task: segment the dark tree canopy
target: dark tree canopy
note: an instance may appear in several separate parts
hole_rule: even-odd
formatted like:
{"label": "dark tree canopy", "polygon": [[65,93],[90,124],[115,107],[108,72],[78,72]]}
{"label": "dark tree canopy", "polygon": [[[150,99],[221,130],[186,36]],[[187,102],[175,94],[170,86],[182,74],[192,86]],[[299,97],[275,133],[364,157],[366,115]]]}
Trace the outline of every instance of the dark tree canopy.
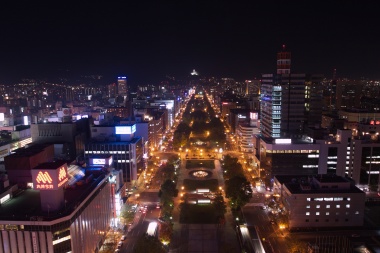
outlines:
{"label": "dark tree canopy", "polygon": [[216,211],[218,216],[224,216],[225,212],[226,214],[227,208],[226,203],[225,203],[223,195],[222,196],[221,192],[217,192],[215,198],[213,201],[213,205]]}
{"label": "dark tree canopy", "polygon": [[167,179],[161,186],[161,188],[159,192],[159,196],[162,198],[167,196],[168,197],[172,198],[173,197],[177,197],[178,193],[178,190],[176,189],[176,185],[171,179]]}
{"label": "dark tree canopy", "polygon": [[250,184],[244,176],[236,176],[228,180],[226,180],[225,184],[226,188],[225,193],[226,191],[226,197],[227,197],[231,199],[231,207],[234,209],[238,209],[248,203],[250,198],[252,197],[252,190]]}
{"label": "dark tree canopy", "polygon": [[150,236],[146,234],[142,236],[137,240],[137,241],[134,248],[134,253],[164,253],[166,252],[161,243],[155,236]]}
{"label": "dark tree canopy", "polygon": [[244,177],[244,174],[242,166],[238,161],[238,158],[230,156],[231,155],[226,155],[224,158],[222,165],[222,167],[224,171],[224,176],[227,180],[228,179],[232,178],[236,176]]}

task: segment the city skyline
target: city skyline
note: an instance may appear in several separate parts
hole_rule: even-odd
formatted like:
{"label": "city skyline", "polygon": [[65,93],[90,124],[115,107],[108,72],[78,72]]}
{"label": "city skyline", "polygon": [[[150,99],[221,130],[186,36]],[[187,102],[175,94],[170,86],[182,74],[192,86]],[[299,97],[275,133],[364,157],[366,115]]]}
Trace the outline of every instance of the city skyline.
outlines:
{"label": "city skyline", "polygon": [[32,3],[17,4],[9,3],[5,4],[0,11],[0,26],[2,33],[0,44],[0,83],[14,82],[23,78],[56,78],[65,74],[73,76],[98,74],[115,81],[118,75],[126,75],[132,85],[162,79],[165,75],[186,76],[195,68],[201,75],[223,77],[231,77],[242,80],[247,79],[260,78],[262,73],[274,73],[276,68],[276,54],[284,44],[292,54],[292,71],[299,73],[309,73],[322,74],[328,78],[332,77],[333,70],[337,68],[337,77],[379,79],[380,51],[376,41],[380,36],[376,27],[379,22],[376,18],[377,4],[369,1],[355,2],[313,3],[275,1],[270,3],[223,3],[218,1],[196,2],[166,3],[143,2],[137,3],[93,3],[89,5],[82,3],[60,5]]}

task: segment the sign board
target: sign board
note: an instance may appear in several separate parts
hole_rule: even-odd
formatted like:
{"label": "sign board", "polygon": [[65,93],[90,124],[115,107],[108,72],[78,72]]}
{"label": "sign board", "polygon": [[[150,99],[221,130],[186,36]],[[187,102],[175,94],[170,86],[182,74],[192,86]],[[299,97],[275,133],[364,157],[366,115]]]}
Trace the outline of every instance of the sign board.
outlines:
{"label": "sign board", "polygon": [[36,190],[56,190],[61,187],[65,185],[68,181],[67,166],[66,164],[56,169],[45,169],[47,170],[40,169],[32,170],[33,183],[35,191]]}
{"label": "sign board", "polygon": [[97,165],[102,165],[106,164],[106,160],[104,159],[95,158],[92,160],[92,164]]}
{"label": "sign board", "polygon": [[115,126],[115,134],[132,134],[136,132],[136,124],[135,124],[131,126]]}

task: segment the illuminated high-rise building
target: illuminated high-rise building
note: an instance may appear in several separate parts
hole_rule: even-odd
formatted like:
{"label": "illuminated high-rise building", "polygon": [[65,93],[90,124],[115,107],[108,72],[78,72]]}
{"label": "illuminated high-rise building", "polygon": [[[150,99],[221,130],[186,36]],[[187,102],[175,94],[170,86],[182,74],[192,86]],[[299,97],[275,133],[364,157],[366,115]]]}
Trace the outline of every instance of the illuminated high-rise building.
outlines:
{"label": "illuminated high-rise building", "polygon": [[108,96],[109,98],[113,98],[117,96],[117,87],[116,83],[112,83],[108,85],[107,88]]}
{"label": "illuminated high-rise building", "polygon": [[124,97],[125,98],[124,101],[127,101],[128,99],[128,92],[127,77],[125,76],[119,76],[118,79],[118,95],[120,95]]}
{"label": "illuminated high-rise building", "polygon": [[270,138],[279,138],[296,136],[303,133],[306,126],[313,126],[321,121],[322,82],[323,76],[317,75],[290,73],[290,52],[285,52],[283,46],[283,51],[277,54],[277,74],[263,74],[262,79],[260,93],[261,101],[260,105],[261,117],[261,132],[263,136]]}
{"label": "illuminated high-rise building", "polygon": [[291,53],[286,51],[285,50],[285,45],[282,46],[282,51],[277,53],[277,74],[290,74],[291,68]]}

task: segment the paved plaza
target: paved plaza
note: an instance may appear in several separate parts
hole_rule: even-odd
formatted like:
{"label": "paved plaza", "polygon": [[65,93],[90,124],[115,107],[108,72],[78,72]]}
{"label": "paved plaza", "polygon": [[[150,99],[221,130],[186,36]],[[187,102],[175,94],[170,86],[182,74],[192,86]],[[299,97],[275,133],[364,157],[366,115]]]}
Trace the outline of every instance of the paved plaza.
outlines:
{"label": "paved plaza", "polygon": [[[226,223],[224,225],[214,224],[183,224],[179,223],[179,215],[180,211],[178,207],[180,203],[180,196],[175,201],[175,206],[173,214],[174,230],[173,237],[171,243],[170,252],[175,253],[199,253],[240,252],[240,246],[235,231],[235,222],[229,207],[227,209],[225,216]],[[183,185],[183,179],[193,179],[195,178],[189,175],[190,170],[185,169],[186,163],[185,155],[181,155],[181,167],[178,179],[178,188]],[[213,171],[212,178],[218,179],[219,186],[224,187],[224,181],[219,160],[215,160],[215,168],[207,171]]]}

